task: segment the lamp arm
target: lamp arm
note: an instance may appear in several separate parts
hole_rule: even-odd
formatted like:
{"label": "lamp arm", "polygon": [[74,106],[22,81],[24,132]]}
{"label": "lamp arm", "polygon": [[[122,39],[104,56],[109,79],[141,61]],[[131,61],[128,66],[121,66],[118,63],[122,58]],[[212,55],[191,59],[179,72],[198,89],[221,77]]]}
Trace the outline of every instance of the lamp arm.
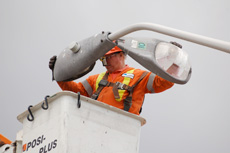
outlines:
{"label": "lamp arm", "polygon": [[113,41],[114,40],[116,40],[123,36],[136,31],[141,30],[148,30],[171,36],[174,37],[188,41],[198,44],[208,47],[212,48],[228,53],[230,53],[230,42],[228,42],[212,38],[196,34],[183,31],[160,25],[151,23],[138,23],[124,28],[109,35],[108,36],[109,39]]}

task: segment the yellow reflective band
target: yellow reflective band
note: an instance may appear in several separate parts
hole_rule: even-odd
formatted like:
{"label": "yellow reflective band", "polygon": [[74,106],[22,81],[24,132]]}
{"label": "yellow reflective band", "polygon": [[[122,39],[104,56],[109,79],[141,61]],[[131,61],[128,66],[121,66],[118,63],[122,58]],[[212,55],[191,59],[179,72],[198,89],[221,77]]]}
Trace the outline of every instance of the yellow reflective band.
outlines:
{"label": "yellow reflective band", "polygon": [[[115,100],[117,101],[121,101],[124,94],[125,90],[118,90],[118,91],[120,98],[118,99]],[[128,85],[129,85],[131,78],[129,77],[124,77],[124,79],[122,83]],[[134,70],[135,69],[125,72],[128,74],[133,74]]]}
{"label": "yellow reflective band", "polygon": [[100,76],[97,77],[96,84],[96,92],[99,86],[99,83],[102,79],[104,76],[106,72],[104,72],[98,75]]}

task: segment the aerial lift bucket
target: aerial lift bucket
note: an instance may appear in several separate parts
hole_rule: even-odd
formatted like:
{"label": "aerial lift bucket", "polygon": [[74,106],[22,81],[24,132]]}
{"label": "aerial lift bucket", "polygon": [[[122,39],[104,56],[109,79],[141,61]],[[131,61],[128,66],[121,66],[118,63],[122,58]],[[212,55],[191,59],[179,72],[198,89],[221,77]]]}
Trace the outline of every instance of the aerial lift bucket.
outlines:
{"label": "aerial lift bucket", "polygon": [[54,153],[98,153],[115,153],[119,152],[130,153],[138,153],[140,137],[140,127],[146,123],[145,119],[141,117],[122,110],[86,97],[67,91],[62,91],[46,99],[35,106],[28,108],[28,110],[18,116],[18,120],[23,124],[23,153],[46,153],[51,151]]}

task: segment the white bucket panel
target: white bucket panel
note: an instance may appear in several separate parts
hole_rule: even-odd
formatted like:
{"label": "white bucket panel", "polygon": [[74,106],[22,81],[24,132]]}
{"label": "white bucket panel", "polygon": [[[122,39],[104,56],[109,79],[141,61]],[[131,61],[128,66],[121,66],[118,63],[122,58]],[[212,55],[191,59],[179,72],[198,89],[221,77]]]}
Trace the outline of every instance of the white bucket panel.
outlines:
{"label": "white bucket panel", "polygon": [[80,97],[81,105],[80,109],[77,107],[78,99],[78,95],[74,93],[65,91],[56,94],[49,98],[48,99],[49,109],[45,110],[41,108],[42,102],[31,108],[34,117],[34,121],[28,121],[27,116],[30,112],[26,111],[18,116],[18,120],[23,123],[23,139],[24,153],[93,153],[116,153],[120,152],[129,153],[138,153],[139,147],[140,131],[141,125],[145,124],[145,119],[141,118],[141,117],[124,111],[108,105],[83,96]]}

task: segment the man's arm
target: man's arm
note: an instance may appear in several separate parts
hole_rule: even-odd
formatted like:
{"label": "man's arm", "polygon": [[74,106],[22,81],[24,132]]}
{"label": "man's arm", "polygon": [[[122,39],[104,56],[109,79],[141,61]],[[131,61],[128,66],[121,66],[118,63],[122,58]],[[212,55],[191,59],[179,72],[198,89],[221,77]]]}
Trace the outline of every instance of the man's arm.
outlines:
{"label": "man's arm", "polygon": [[163,92],[164,91],[170,88],[175,84],[162,78],[156,75],[153,82],[153,86],[155,93]]}
{"label": "man's arm", "polygon": [[63,82],[59,81],[61,82],[57,82],[61,89],[64,90],[71,91],[76,93],[80,92],[80,94],[85,96],[89,97],[89,96],[86,91],[84,87],[81,82],[77,83],[73,81]]}
{"label": "man's arm", "polygon": [[170,88],[175,84],[171,82],[166,80],[151,72],[149,72],[149,73],[145,78],[143,82],[143,86],[142,84],[143,87],[145,83],[146,87],[147,90],[146,93],[157,93],[162,92]]}

